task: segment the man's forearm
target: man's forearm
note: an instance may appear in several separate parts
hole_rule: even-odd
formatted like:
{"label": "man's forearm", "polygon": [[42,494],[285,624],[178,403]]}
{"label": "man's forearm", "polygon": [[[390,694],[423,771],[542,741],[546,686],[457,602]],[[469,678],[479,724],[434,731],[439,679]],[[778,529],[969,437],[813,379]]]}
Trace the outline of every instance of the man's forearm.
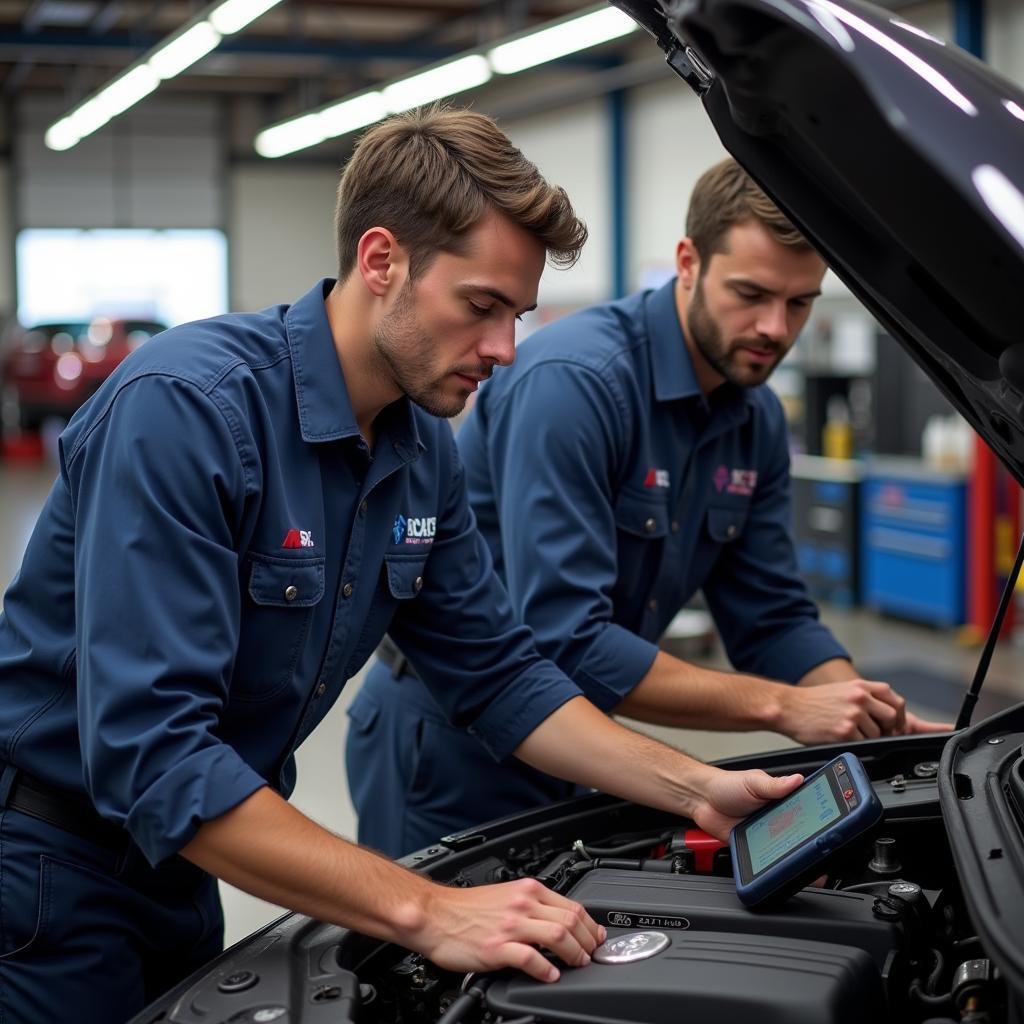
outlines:
{"label": "man's forearm", "polygon": [[576,904],[530,878],[464,889],[436,884],[375,854],[330,834],[265,787],[219,818],[204,823],[180,854],[200,867],[251,894],[324,921],[336,923],[423,953],[440,966],[463,972],[518,967],[539,980],[554,981],[559,970],[540,953],[537,947],[549,948],[568,965],[589,963],[589,954],[604,937],[604,931]]}
{"label": "man's forearm", "polygon": [[370,851],[337,837],[298,811],[268,788],[262,789],[219,818],[204,823],[190,842],[181,851],[181,855],[215,876],[268,902],[390,941],[405,938],[421,924],[432,886],[427,880]]}
{"label": "man's forearm", "polygon": [[580,696],[564,704],[541,723],[516,750],[516,755],[539,769],[609,793],[693,819],[702,828],[725,841],[733,825],[768,801],[785,796],[800,783],[800,775],[774,779],[761,771],[726,771],[707,765],[650,738],[630,730],[613,721]]}
{"label": "man's forearm", "polygon": [[[843,742],[902,732],[906,730],[905,701],[886,683],[861,680],[849,660],[833,658],[816,666],[794,686],[747,675],[723,673],[695,667],[660,651],[648,673],[614,711],[647,722],[681,728],[697,728],[707,730],[770,730],[807,744]],[[912,718],[913,732],[934,726]],[[935,731],[946,727],[941,723],[934,723]]]}
{"label": "man's forearm", "polygon": [[858,673],[850,661],[844,658],[833,658],[817,665],[798,680],[797,685],[804,686],[814,686],[837,682],[844,682],[859,678]]}
{"label": "man's forearm", "polygon": [[584,698],[578,697],[561,706],[539,725],[514,752],[516,756],[542,771],[631,800],[689,817],[707,789],[708,781],[715,770],[683,753],[614,722]]}
{"label": "man's forearm", "polygon": [[777,729],[789,687],[760,677],[716,671],[695,666],[662,651],[658,653],[648,673],[614,710],[618,714],[649,723],[680,728],[697,728],[707,730],[732,730]]}

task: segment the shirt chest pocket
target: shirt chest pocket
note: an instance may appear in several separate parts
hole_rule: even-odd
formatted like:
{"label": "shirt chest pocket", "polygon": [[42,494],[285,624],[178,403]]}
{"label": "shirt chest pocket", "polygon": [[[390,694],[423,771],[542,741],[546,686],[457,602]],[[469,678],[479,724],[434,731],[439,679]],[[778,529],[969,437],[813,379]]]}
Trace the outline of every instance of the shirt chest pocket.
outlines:
{"label": "shirt chest pocket", "polygon": [[708,532],[712,540],[719,544],[727,544],[733,542],[741,536],[747,519],[748,511],[748,506],[712,506],[708,508],[707,519]]}
{"label": "shirt chest pocket", "polygon": [[387,553],[384,557],[384,563],[378,584],[377,595],[365,619],[357,642],[345,670],[348,676],[353,675],[364,663],[380,642],[395,615],[408,608],[408,603],[419,594],[426,581],[426,565],[429,552],[414,555]]}
{"label": "shirt chest pocket", "polygon": [[631,618],[626,611],[630,608],[642,608],[655,585],[664,562],[665,539],[669,532],[669,513],[667,499],[657,494],[638,495],[624,490],[616,498],[614,513],[617,537],[617,571],[612,596],[619,617]]}
{"label": "shirt chest pocket", "polygon": [[242,577],[244,581],[239,644],[232,687],[232,698],[258,700],[272,696],[288,686],[293,680],[302,650],[308,638],[314,612],[323,597],[325,585],[325,558],[288,559],[251,553]]}
{"label": "shirt chest pocket", "polygon": [[387,586],[392,597],[402,601],[414,598],[420,593],[425,581],[427,555],[408,555],[386,554],[385,559],[385,571]]}

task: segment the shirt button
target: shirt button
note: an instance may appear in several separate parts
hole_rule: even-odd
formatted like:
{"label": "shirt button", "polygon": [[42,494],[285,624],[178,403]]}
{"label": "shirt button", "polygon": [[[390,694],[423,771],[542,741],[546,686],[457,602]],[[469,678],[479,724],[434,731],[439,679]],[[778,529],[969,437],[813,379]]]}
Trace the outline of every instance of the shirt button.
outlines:
{"label": "shirt button", "polygon": [[325,694],[326,690],[326,685],[324,682],[320,682],[315,692],[317,697],[321,697]]}
{"label": "shirt button", "polygon": [[680,526],[678,520],[672,520],[671,525],[671,532],[678,533]]}
{"label": "shirt button", "polygon": [[737,527],[734,524],[730,524],[726,530],[726,535],[731,538],[731,537],[735,536]]}
{"label": "shirt button", "polygon": [[644,532],[649,534],[655,532],[657,525],[655,518],[648,518],[643,525]]}
{"label": "shirt button", "polygon": [[657,611],[658,603],[657,599],[653,598],[648,602],[648,607],[652,612]]}
{"label": "shirt button", "polygon": [[348,598],[352,596],[354,588],[351,582],[348,582],[343,585],[342,591],[343,597]]}
{"label": "shirt button", "polygon": [[415,592],[419,593],[422,588],[424,580],[422,576],[418,576],[415,580],[413,586]]}
{"label": "shirt button", "polygon": [[284,592],[284,596],[285,600],[290,602],[295,600],[298,595],[298,588],[293,585],[289,585]]}

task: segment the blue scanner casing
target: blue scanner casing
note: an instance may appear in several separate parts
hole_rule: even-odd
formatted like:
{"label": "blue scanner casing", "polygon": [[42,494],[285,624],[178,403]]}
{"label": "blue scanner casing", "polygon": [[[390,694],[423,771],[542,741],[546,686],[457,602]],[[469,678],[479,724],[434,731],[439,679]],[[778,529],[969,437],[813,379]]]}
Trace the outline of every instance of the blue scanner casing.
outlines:
{"label": "blue scanner casing", "polygon": [[733,828],[729,840],[738,898],[748,907],[778,903],[823,873],[827,862],[835,852],[876,824],[882,816],[882,806],[860,761],[853,753],[845,752],[807,777],[798,789],[788,796],[761,809]]}

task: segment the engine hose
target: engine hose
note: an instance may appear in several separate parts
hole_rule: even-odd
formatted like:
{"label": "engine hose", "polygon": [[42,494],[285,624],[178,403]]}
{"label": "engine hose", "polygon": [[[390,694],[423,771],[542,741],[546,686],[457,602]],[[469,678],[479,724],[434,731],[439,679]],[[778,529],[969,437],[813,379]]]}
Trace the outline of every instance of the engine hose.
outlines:
{"label": "engine hose", "polygon": [[952,1001],[952,993],[946,993],[938,995],[932,995],[924,991],[919,979],[914,979],[909,986],[909,994],[914,998],[928,1006],[937,1006],[950,1005]]}
{"label": "engine hose", "polygon": [[591,858],[600,857],[611,857],[646,849],[651,849],[672,836],[672,830],[655,836],[649,836],[610,847],[603,847],[591,846],[578,842],[575,847]]}
{"label": "engine hose", "polygon": [[675,857],[666,860],[658,859],[646,859],[596,858],[571,864],[566,867],[562,882],[558,888],[559,891],[579,876],[598,868],[613,870],[646,871],[658,873],[681,873],[681,858]]}
{"label": "engine hose", "polygon": [[456,1024],[466,1019],[468,1014],[475,1011],[478,1020],[481,1014],[484,995],[491,982],[491,978],[479,978],[467,987],[464,992],[455,999],[439,1020],[437,1024]]}
{"label": "engine hose", "polygon": [[945,966],[945,961],[940,951],[935,948],[930,950],[935,959],[935,964],[925,983],[925,991],[928,993],[933,993],[940,979]]}

